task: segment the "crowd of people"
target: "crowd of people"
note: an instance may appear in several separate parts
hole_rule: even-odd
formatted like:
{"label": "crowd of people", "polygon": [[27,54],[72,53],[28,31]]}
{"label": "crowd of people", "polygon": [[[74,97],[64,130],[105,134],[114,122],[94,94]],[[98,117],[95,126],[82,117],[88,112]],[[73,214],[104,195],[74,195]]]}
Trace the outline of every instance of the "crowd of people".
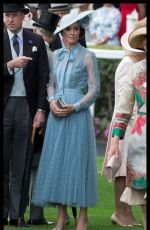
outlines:
{"label": "crowd of people", "polygon": [[[142,15],[132,31],[128,32],[124,31],[120,43],[119,34],[122,18],[120,9],[112,4],[103,4],[95,10],[89,8],[89,4],[79,4],[79,11],[71,9],[71,4],[58,3],[54,4],[20,4],[4,3],[3,7],[4,17],[4,62],[3,67],[4,89],[4,108],[3,131],[4,135],[3,162],[3,225],[9,225],[25,227],[41,224],[54,224],[53,220],[47,221],[44,216],[43,207],[51,205],[58,209],[57,222],[52,230],[61,230],[71,221],[67,211],[67,207],[72,207],[72,211],[79,207],[80,211],[76,223],[76,230],[88,230],[88,208],[98,205],[98,196],[96,152],[96,140],[90,107],[100,95],[101,87],[100,74],[95,54],[87,49],[87,29],[96,45],[122,45],[126,52],[116,71],[115,78],[115,104],[102,172],[102,175],[107,176],[107,163],[114,155],[116,160],[121,157],[121,167],[115,176],[114,184],[115,210],[111,218],[112,222],[121,226],[132,226],[139,225],[132,212],[131,205],[138,205],[142,207],[144,229],[146,230],[146,95],[146,19],[144,9]],[[27,206],[29,206],[29,221],[25,223],[24,216]]]}

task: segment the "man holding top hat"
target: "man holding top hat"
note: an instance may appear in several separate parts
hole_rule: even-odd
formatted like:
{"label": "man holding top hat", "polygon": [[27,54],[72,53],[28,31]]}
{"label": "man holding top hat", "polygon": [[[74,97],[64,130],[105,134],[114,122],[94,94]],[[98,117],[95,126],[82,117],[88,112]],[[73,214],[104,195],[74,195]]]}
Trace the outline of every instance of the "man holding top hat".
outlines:
{"label": "man holding top hat", "polygon": [[[22,24],[24,17],[29,11],[29,9],[25,8],[23,4],[12,4],[6,3],[3,8],[6,28],[6,32],[4,32],[4,63],[3,67],[4,83],[4,140],[3,163],[4,193],[3,216],[3,223],[8,224],[8,215],[10,220],[9,224],[12,225],[18,226],[18,218],[20,218],[19,208],[21,204],[20,204],[22,184],[24,173],[26,167],[25,163],[28,155],[31,142],[32,124],[34,123],[37,128],[41,128],[45,121],[45,116],[44,112],[46,107],[46,85],[48,81],[49,71],[48,60],[45,46],[43,38],[39,35],[33,33],[22,28]],[[22,213],[20,224],[22,226],[26,226]],[[11,162],[11,168],[9,167]]]}

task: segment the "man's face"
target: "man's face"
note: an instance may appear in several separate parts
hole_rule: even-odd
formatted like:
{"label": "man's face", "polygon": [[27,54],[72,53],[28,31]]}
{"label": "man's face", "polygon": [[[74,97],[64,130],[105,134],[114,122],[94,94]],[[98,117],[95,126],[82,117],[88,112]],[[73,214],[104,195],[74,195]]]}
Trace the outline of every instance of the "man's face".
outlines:
{"label": "man's face", "polygon": [[20,12],[7,12],[4,14],[5,20],[6,29],[7,27],[11,32],[16,33],[22,28],[22,22],[24,18],[24,13],[23,13],[19,11]]}
{"label": "man's face", "polygon": [[64,15],[65,15],[69,13],[69,11],[67,10],[60,10],[53,12],[58,15],[58,17],[59,15],[61,19]]}

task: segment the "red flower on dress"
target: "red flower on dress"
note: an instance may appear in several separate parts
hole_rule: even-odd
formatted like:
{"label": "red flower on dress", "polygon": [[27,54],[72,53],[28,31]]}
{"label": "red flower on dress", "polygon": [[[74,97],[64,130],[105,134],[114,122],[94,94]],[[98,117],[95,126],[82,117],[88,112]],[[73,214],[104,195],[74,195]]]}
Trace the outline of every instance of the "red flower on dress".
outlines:
{"label": "red flower on dress", "polygon": [[127,186],[128,184],[129,188],[132,184],[133,178],[135,178],[135,173],[136,175],[135,169],[134,171],[133,166],[131,162],[127,160],[127,173],[126,180],[127,178],[126,183]]}
{"label": "red flower on dress", "polygon": [[133,81],[132,84],[136,89],[137,93],[141,95],[142,99],[146,98],[146,94],[145,96],[146,92],[146,72],[144,69],[142,72],[138,73],[136,77]]}
{"label": "red flower on dress", "polygon": [[138,172],[137,173],[133,167],[133,165],[131,161],[127,160],[127,171],[126,180],[126,184],[128,187],[132,187],[134,182],[134,180],[142,178],[141,177],[141,176],[146,177],[146,175],[144,174],[142,174]]}
{"label": "red flower on dress", "polygon": [[142,128],[140,127],[144,126],[144,125],[146,122],[146,116],[139,116],[136,121],[131,132],[133,134],[135,132],[136,132],[140,135],[142,132]]}
{"label": "red flower on dress", "polygon": [[142,100],[146,100],[146,95],[147,89],[145,85],[146,85],[146,83],[145,81],[142,85],[141,94]]}
{"label": "red flower on dress", "polygon": [[136,77],[133,81],[133,85],[135,85],[138,89],[138,86],[142,85],[146,80],[146,72],[144,71],[139,73],[138,73]]}

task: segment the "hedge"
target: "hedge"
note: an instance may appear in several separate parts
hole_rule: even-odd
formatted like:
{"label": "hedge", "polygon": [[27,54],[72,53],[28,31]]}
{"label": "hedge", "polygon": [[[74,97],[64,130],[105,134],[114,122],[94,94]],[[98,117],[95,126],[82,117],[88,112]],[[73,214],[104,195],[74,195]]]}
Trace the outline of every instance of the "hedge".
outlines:
{"label": "hedge", "polygon": [[[110,123],[112,117],[114,106],[114,97],[115,99],[114,90],[114,84],[115,72],[118,65],[121,60],[117,59],[97,59],[100,73],[101,83],[101,90],[99,98],[96,100],[95,107],[95,115],[96,119],[99,118],[99,127],[96,127],[100,129],[99,130],[97,133],[97,137],[100,139],[105,140],[107,139],[106,133]],[[121,47],[113,46],[87,46],[91,48],[109,49],[107,48],[115,50],[116,49],[122,49]]]}

